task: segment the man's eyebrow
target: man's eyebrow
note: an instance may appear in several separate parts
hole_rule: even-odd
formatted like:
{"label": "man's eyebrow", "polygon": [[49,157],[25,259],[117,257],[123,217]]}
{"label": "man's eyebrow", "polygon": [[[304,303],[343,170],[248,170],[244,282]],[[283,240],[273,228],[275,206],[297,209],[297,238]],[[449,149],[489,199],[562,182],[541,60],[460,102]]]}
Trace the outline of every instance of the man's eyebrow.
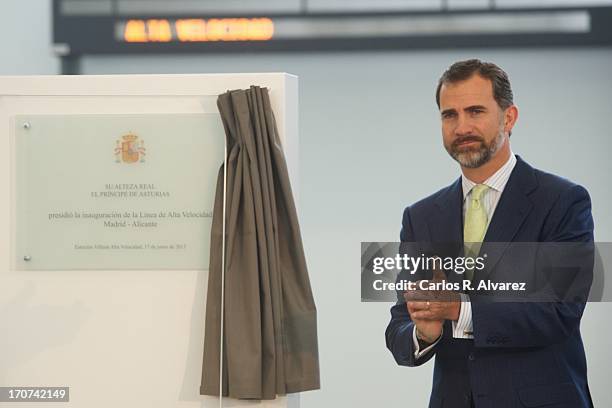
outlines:
{"label": "man's eyebrow", "polygon": [[464,109],[466,111],[470,111],[478,109],[481,110],[486,110],[487,108],[485,106],[481,105],[471,105],[473,106],[469,106]]}
{"label": "man's eyebrow", "polygon": [[449,108],[451,109],[446,109],[441,112],[441,115],[444,115],[448,113],[456,113],[456,110],[453,108]]}

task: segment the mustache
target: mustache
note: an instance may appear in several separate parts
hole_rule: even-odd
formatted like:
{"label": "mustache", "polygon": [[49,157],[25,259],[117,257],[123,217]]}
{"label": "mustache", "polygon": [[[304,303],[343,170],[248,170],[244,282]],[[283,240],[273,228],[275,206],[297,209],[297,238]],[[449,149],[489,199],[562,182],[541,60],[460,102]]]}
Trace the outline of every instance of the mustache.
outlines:
{"label": "mustache", "polygon": [[466,142],[479,142],[483,144],[484,144],[484,139],[478,136],[472,135],[467,135],[469,136],[464,136],[457,139],[453,141],[452,146],[456,147],[460,144]]}

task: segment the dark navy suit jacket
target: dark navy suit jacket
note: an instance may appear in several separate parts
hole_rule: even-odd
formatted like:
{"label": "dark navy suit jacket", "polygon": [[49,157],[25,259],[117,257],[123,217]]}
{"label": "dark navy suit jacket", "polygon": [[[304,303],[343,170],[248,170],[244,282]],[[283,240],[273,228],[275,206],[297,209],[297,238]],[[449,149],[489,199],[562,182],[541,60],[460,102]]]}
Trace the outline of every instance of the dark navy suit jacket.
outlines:
{"label": "dark navy suit jacket", "polygon": [[[431,351],[417,360],[414,356],[413,333],[414,325],[410,318],[402,298],[391,310],[391,320],[386,331],[386,343],[398,364],[408,366],[419,366],[435,356],[433,383],[429,408],[461,408],[473,406],[477,408],[508,408],[531,407],[554,408],[585,408],[593,406],[587,382],[586,358],[579,328],[585,302],[570,303],[550,302],[540,303],[518,302],[481,303],[471,301],[474,339],[455,339],[452,335],[451,321],[445,321],[442,338]],[[567,180],[535,169],[517,156],[517,163],[505,187],[489,225],[483,244],[490,242],[593,242],[593,224],[589,194],[584,188]],[[461,178],[451,185],[405,209],[402,222],[401,242],[462,242],[462,211],[463,199]]]}

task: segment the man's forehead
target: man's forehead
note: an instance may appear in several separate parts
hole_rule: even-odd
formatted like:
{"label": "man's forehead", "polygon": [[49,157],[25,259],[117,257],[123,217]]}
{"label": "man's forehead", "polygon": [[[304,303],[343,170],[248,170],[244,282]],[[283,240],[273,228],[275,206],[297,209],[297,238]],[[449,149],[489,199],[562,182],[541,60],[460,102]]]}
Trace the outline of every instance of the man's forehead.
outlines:
{"label": "man's forehead", "polygon": [[495,102],[493,94],[492,85],[491,81],[478,75],[475,75],[466,80],[450,83],[444,83],[440,90],[440,103],[442,108],[448,105],[463,104],[478,104],[483,105]]}

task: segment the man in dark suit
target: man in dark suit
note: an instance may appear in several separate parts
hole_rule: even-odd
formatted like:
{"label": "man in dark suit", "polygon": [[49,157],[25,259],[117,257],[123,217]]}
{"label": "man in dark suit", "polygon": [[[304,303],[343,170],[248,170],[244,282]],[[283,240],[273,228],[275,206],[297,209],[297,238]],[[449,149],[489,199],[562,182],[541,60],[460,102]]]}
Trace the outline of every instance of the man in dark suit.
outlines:
{"label": "man in dark suit", "polygon": [[[487,243],[560,242],[593,242],[593,231],[590,199],[586,189],[567,180],[535,169],[510,151],[510,135],[518,116],[508,76],[497,65],[474,60],[455,62],[440,78],[435,97],[441,114],[444,147],[461,166],[461,177],[449,186],[405,209],[402,222],[401,242],[453,242],[473,245],[475,255]],[[521,407],[584,408],[593,406],[588,386],[585,354],[579,328],[587,297],[574,302],[479,302],[468,293],[452,293],[451,301],[418,301],[407,291],[391,310],[391,320],[386,331],[386,344],[399,365],[420,366],[435,356],[433,384],[429,408],[517,408]],[[474,271],[468,279],[479,280],[478,272]]]}

